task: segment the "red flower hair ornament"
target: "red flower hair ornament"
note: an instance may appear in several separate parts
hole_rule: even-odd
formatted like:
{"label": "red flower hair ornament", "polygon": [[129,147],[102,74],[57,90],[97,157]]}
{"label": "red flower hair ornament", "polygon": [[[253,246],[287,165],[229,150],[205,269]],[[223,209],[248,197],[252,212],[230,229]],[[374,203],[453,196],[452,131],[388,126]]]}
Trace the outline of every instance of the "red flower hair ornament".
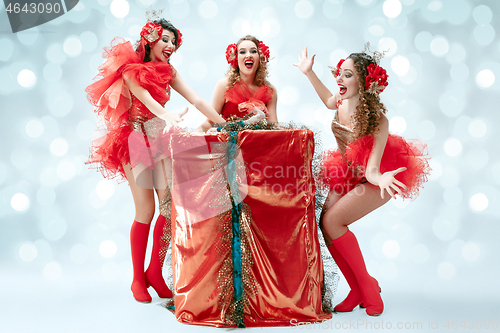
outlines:
{"label": "red flower hair ornament", "polygon": [[386,88],[388,84],[387,80],[388,76],[385,69],[373,63],[367,66],[368,75],[366,76],[365,83],[365,90],[369,93],[380,93]]}
{"label": "red flower hair ornament", "polygon": [[[340,70],[341,66],[345,60],[346,59],[340,59],[338,63],[336,68],[333,71],[332,69],[332,74],[333,74],[335,78],[339,76],[340,74]],[[334,69],[331,67],[330,67],[330,68]]]}
{"label": "red flower hair ornament", "polygon": [[160,24],[153,22],[148,22],[142,29],[140,35],[150,46],[156,42],[160,39],[163,32],[163,28]]}
{"label": "red flower hair ornament", "polygon": [[[233,67],[238,67],[237,52],[237,45],[234,43],[227,46],[226,51],[226,59],[229,65]],[[261,41],[259,41],[259,45],[258,45],[260,53],[260,54],[265,62],[269,61],[270,54],[269,47],[266,45]]]}

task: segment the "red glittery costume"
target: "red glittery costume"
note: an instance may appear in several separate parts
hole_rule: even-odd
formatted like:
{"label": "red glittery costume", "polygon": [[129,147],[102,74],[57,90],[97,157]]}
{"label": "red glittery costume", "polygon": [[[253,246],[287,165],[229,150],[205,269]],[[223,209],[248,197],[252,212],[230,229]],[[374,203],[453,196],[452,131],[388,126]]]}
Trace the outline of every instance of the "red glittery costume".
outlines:
{"label": "red glittery costume", "polygon": [[156,101],[163,106],[169,99],[170,85],[174,80],[176,71],[168,62],[142,62],[143,54],[134,50],[130,42],[126,42],[122,39],[116,38],[113,42],[111,47],[105,49],[104,57],[108,59],[99,69],[99,80],[86,88],[89,100],[104,123],[107,134],[93,141],[88,162],[98,164],[97,168],[106,178],[125,177],[123,165],[130,163],[132,168],[141,163],[150,168],[162,156],[162,152],[168,151],[168,136],[162,133],[166,123],[149,111],[144,104],[133,95],[125,84],[125,80],[132,79],[138,84],[149,92]]}

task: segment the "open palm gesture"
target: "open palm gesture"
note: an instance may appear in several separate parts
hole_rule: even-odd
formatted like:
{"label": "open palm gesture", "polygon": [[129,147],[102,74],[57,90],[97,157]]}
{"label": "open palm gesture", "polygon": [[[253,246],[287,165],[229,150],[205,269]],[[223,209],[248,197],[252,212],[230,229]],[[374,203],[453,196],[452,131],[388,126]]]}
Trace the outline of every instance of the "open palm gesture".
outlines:
{"label": "open palm gesture", "polygon": [[315,55],[313,55],[309,60],[307,53],[307,48],[306,46],[302,52],[302,58],[299,54],[298,59],[299,60],[298,64],[292,64],[295,66],[299,68],[303,73],[307,75],[312,69],[314,62]]}

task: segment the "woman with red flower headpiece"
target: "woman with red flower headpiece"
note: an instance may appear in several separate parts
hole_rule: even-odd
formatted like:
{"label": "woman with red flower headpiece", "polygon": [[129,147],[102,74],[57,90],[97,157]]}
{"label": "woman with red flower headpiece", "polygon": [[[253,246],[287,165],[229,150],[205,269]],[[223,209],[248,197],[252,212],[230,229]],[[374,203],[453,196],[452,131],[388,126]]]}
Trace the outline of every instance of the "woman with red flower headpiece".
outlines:
{"label": "woman with red flower headpiece", "polygon": [[[183,80],[169,62],[171,56],[182,44],[182,34],[167,20],[159,18],[146,24],[140,34],[141,38],[135,47],[122,39],[116,39],[103,55],[107,60],[99,68],[98,80],[86,88],[89,101],[95,106],[95,110],[104,124],[106,134],[93,142],[88,163],[98,164],[96,168],[107,178],[126,178],[130,186],[136,211],[130,235],[134,276],[131,288],[135,299],[140,302],[149,303],[152,299],[147,290],[149,286],[153,287],[161,298],[172,297],[172,293],[165,283],[161,271],[170,239],[170,193],[167,180],[169,165],[169,137],[188,109],[176,115],[164,109],[164,105],[170,98],[170,87],[175,90],[213,122],[222,123],[226,121],[207,102],[199,97]],[[155,212],[155,191],[160,203],[160,213],[153,232],[153,244],[150,265],[144,273],[144,263],[150,226]],[[157,18],[159,13],[153,11]]]}
{"label": "woman with red flower headpiece", "polygon": [[351,54],[345,59],[340,60],[336,68],[332,70],[339,88],[333,95],[312,70],[315,55],[308,59],[306,47],[295,65],[307,76],[317,93],[328,109],[337,110],[332,123],[332,129],[337,141],[338,149],[324,151],[320,181],[329,191],[321,217],[320,225],[330,252],[346,279],[351,289],[346,299],[335,307],[335,312],[351,312],[356,306],[365,307],[367,315],[376,316],[383,312],[383,305],[377,280],[368,274],[356,237],[348,228],[349,225],[399,195],[404,198],[415,198],[418,194],[419,189],[427,179],[430,170],[424,144],[417,140],[408,141],[398,135],[388,134],[389,122],[385,115],[387,110],[378,95],[387,87],[387,73],[377,62],[384,55],[375,51],[372,56],[364,52]]}
{"label": "woman with red flower headpiece", "polygon": [[[226,59],[230,67],[224,78],[218,81],[214,91],[212,106],[224,119],[234,121],[232,120],[246,119],[254,115],[260,114],[270,122],[277,122],[276,106],[277,102],[277,96],[276,89],[271,85],[267,79],[268,74],[267,65],[270,56],[269,49],[264,43],[253,36],[248,35],[239,39],[237,43],[230,44],[226,50]],[[199,127],[205,131],[210,128],[211,124],[209,119]],[[260,119],[256,115],[255,120]]]}

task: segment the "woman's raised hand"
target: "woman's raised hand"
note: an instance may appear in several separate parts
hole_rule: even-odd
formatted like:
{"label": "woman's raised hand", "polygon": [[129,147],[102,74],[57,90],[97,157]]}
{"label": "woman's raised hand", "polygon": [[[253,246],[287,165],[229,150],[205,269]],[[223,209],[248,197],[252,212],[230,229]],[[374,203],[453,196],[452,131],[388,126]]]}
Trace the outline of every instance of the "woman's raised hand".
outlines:
{"label": "woman's raised hand", "polygon": [[383,173],[378,182],[381,192],[381,196],[384,200],[384,190],[388,192],[394,200],[395,198],[395,192],[401,195],[401,188],[407,190],[407,186],[395,178],[395,175],[406,170],[406,167],[402,167],[395,170]]}
{"label": "woman's raised hand", "polygon": [[314,62],[315,55],[314,55],[309,59],[308,60],[307,53],[307,48],[306,46],[302,52],[302,58],[299,54],[298,59],[299,60],[298,64],[292,64],[295,66],[299,68],[303,73],[307,75],[312,69]]}
{"label": "woman's raised hand", "polygon": [[186,107],[183,111],[179,113],[165,112],[160,118],[164,120],[165,122],[165,126],[164,133],[168,132],[172,127],[176,126],[179,122],[183,121],[182,117],[188,112],[188,107]]}

